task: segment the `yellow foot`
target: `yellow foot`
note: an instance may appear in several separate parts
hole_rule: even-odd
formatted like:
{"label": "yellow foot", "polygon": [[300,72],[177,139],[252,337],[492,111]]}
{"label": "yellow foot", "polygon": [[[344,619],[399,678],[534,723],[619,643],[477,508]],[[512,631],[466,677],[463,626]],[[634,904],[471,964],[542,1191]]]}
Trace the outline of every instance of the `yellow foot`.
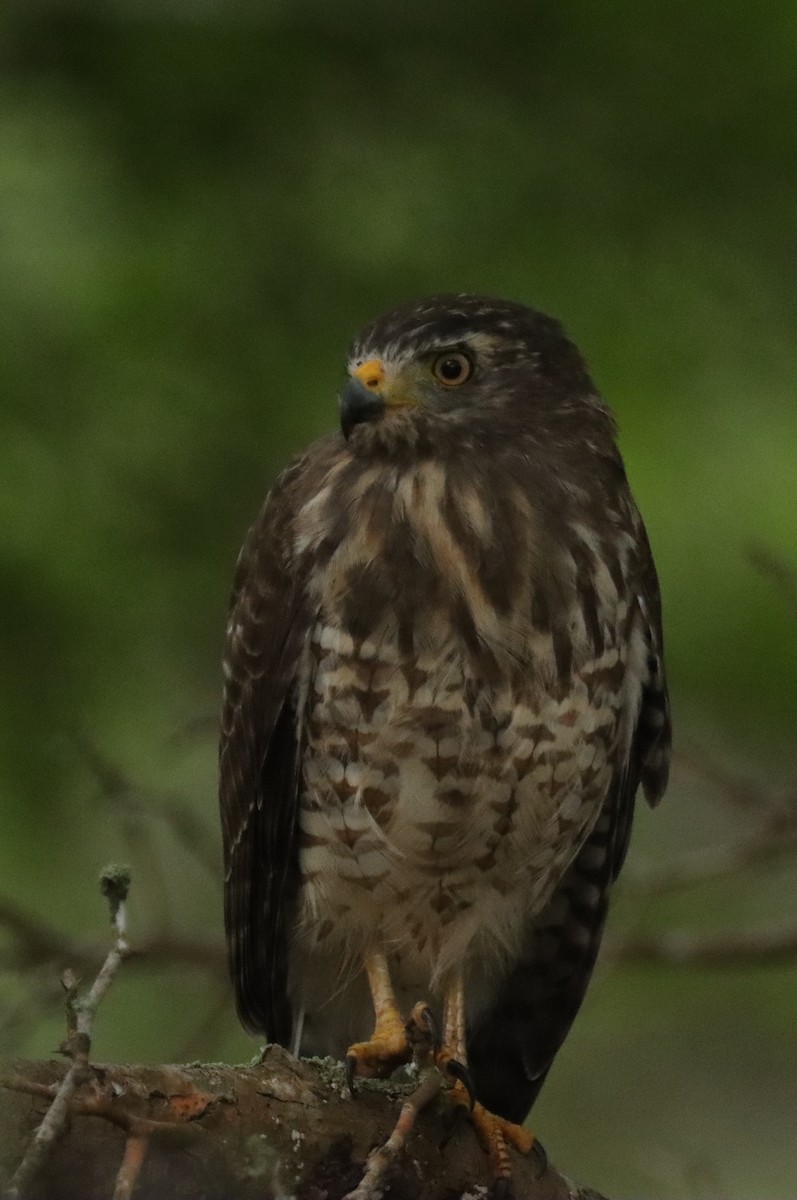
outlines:
{"label": "yellow foot", "polygon": [[356,1043],[349,1047],[346,1056],[346,1070],[350,1088],[355,1076],[384,1078],[401,1065],[409,1061],[412,1055],[412,1050],[407,1034],[404,1021],[398,1011],[381,1012],[378,1016],[372,1037],[367,1041]]}
{"label": "yellow foot", "polygon": [[510,1149],[526,1155],[533,1154],[536,1161],[538,1177],[542,1176],[547,1166],[547,1159],[543,1147],[532,1132],[486,1109],[476,1099],[471,1075],[463,1061],[464,1052],[449,1044],[440,1044],[427,1005],[419,1004],[413,1010],[407,1027],[417,1058],[427,1054],[441,1071],[455,1082],[446,1092],[456,1112],[467,1113],[490,1163],[492,1175],[494,1198],[507,1198],[511,1196],[512,1167]]}
{"label": "yellow foot", "polygon": [[[493,1179],[493,1194],[495,1198],[511,1196],[512,1167],[510,1153],[510,1147],[525,1155],[533,1154],[536,1160],[538,1178],[543,1175],[547,1166],[547,1157],[542,1146],[531,1131],[489,1111],[476,1100],[470,1112],[470,1118],[482,1146],[490,1161]],[[458,1082],[452,1090],[454,1103],[469,1104],[470,1098],[464,1086]]]}
{"label": "yellow foot", "polygon": [[365,1076],[366,1079],[384,1079],[398,1067],[412,1059],[412,1047],[408,1041],[404,1023],[400,1018],[395,1027],[391,1024],[388,1028],[383,1024],[374,1028],[373,1036],[365,1042],[356,1042],[346,1050],[346,1077],[350,1088],[353,1084],[355,1075]]}
{"label": "yellow foot", "polygon": [[364,964],[374,1005],[376,1023],[371,1040],[350,1046],[346,1060],[347,1078],[351,1089],[355,1075],[384,1076],[413,1057],[419,1071],[419,1085],[403,1105],[396,1126],[385,1144],[370,1155],[362,1181],[344,1200],[379,1200],[384,1192],[384,1177],[390,1163],[405,1144],[419,1113],[444,1089],[453,1105],[455,1114],[467,1114],[491,1163],[494,1200],[510,1200],[512,1175],[511,1149],[535,1156],[538,1176],[542,1176],[548,1163],[543,1149],[531,1132],[486,1109],[476,1100],[473,1081],[466,1064],[466,1013],[464,979],[459,975],[446,993],[442,1036],[427,1003],[415,1004],[406,1026],[398,1010],[384,953],[375,950],[366,957]]}
{"label": "yellow foot", "polygon": [[356,1075],[368,1077],[385,1077],[399,1066],[409,1061],[412,1056],[412,1051],[404,1021],[398,1009],[391,984],[385,954],[375,952],[366,957],[365,966],[375,1011],[375,1026],[371,1039],[351,1045],[346,1054],[346,1072],[349,1088],[353,1091],[353,1082]]}
{"label": "yellow foot", "polygon": [[489,1159],[492,1178],[491,1197],[495,1200],[512,1200],[512,1169],[510,1149],[535,1156],[538,1178],[545,1172],[547,1161],[543,1148],[531,1132],[487,1110],[475,1099],[471,1076],[463,1062],[464,1050],[459,1055],[451,1045],[440,1044],[439,1032],[428,1005],[420,1003],[414,1007],[405,1027],[397,1013],[391,1014],[388,1021],[383,1009],[377,1019],[377,1027],[371,1040],[351,1047],[346,1060],[351,1082],[355,1068],[365,1067],[360,1073],[376,1074],[379,1070],[392,1068],[412,1056],[420,1069],[418,1088],[403,1103],[397,1123],[387,1142],[370,1154],[361,1184],[343,1200],[380,1200],[384,1193],[385,1175],[391,1162],[406,1143],[418,1114],[443,1091],[456,1114],[469,1118]]}

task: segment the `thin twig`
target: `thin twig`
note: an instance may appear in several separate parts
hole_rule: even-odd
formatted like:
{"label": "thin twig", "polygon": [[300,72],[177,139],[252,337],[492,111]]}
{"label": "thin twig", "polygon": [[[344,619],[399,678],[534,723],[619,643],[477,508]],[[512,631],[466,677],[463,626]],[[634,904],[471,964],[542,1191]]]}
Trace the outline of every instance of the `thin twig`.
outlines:
{"label": "thin twig", "polygon": [[54,1098],[60,1085],[50,1085],[30,1080],[16,1074],[1,1074],[0,1079],[0,1087],[21,1093],[50,1098]]}
{"label": "thin twig", "polygon": [[385,1143],[370,1153],[362,1179],[355,1189],[345,1196],[343,1200],[379,1200],[384,1194],[388,1169],[405,1144],[408,1136],[413,1129],[417,1115],[435,1099],[450,1083],[435,1065],[424,1069],[419,1086],[403,1103],[395,1127]]}
{"label": "thin twig", "polygon": [[137,1135],[130,1135],[126,1140],[124,1155],[116,1180],[112,1200],[131,1200],[132,1195],[143,1165],[149,1145],[149,1137]]}
{"label": "thin twig", "polygon": [[97,1009],[121,964],[129,952],[126,936],[126,900],[130,882],[129,870],[121,868],[106,868],[100,879],[101,889],[109,902],[114,933],[113,944],[88,994],[83,997],[76,997],[76,988],[70,978],[65,983],[68,996],[68,1025],[71,1030],[65,1048],[72,1061],[32,1142],[13,1176],[6,1195],[8,1200],[19,1200],[43,1166],[55,1145],[65,1133],[76,1091],[90,1078],[90,1064],[91,1036]]}
{"label": "thin twig", "polygon": [[67,1028],[67,1038],[69,1042],[77,1032],[77,1005],[79,980],[71,969],[67,967],[62,974],[59,981],[65,991],[65,1004]]}
{"label": "thin twig", "polygon": [[[184,1140],[202,1132],[201,1126],[172,1121],[165,1121],[138,1116],[115,1104],[101,1093],[73,1099],[70,1104],[70,1114],[80,1116],[90,1116],[104,1119],[133,1136],[162,1138]],[[0,1075],[0,1087],[24,1094],[51,1099],[55,1098],[61,1085],[50,1085],[27,1079],[15,1074]]]}

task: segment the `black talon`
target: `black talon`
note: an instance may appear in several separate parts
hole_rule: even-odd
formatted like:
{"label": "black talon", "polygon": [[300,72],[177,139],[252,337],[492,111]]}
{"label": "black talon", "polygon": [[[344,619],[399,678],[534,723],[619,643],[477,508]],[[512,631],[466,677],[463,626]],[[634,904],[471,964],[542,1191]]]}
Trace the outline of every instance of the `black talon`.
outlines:
{"label": "black talon", "polygon": [[536,1170],[535,1171],[535,1178],[540,1179],[546,1173],[548,1166],[548,1156],[542,1145],[536,1138],[530,1152],[535,1161]]}
{"label": "black talon", "polygon": [[345,1072],[347,1085],[352,1096],[357,1094],[354,1080],[356,1071],[357,1061],[354,1055],[347,1055],[345,1062]]}
{"label": "black talon", "polygon": [[434,1014],[427,1005],[423,1010],[421,1016],[424,1024],[429,1034],[433,1046],[436,1050],[440,1049],[442,1042],[439,1026]]}
{"label": "black talon", "polygon": [[407,1036],[412,1045],[416,1047],[425,1047],[430,1046],[434,1050],[438,1050],[441,1045],[440,1031],[432,1010],[427,1006],[416,1005],[405,1026]]}
{"label": "black talon", "polygon": [[514,1200],[514,1194],[510,1180],[505,1178],[496,1180],[491,1190],[490,1200]]}
{"label": "black talon", "polygon": [[457,1060],[453,1059],[446,1063],[446,1070],[457,1080],[462,1083],[468,1093],[469,1101],[469,1112],[472,1112],[475,1102],[475,1089],[471,1073],[465,1065]]}

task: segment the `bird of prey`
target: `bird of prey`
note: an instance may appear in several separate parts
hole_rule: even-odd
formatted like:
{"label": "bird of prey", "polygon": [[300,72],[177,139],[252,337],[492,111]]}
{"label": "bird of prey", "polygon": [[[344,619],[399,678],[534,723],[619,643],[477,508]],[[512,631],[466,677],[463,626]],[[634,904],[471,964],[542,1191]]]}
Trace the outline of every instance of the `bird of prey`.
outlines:
{"label": "bird of prey", "polygon": [[459,1075],[455,1090],[475,1093],[474,1121],[499,1179],[510,1176],[508,1143],[528,1150],[519,1130],[582,1001],[598,951],[610,889],[625,858],[638,786],[653,805],[666,790],[671,727],[663,667],[659,587],[646,533],[626,479],[612,414],[592,383],[581,355],[554,319],[522,304],[469,295],[440,295],[394,309],[375,320],[352,342],[340,404],[340,431],[320,439],[281,473],[247,536],[237,565],[228,629],[220,759],[220,793],[226,870],[225,909],[230,966],[240,1018],[249,1029],[303,1052],[345,1056],[352,1075],[388,1073],[412,1054],[408,1014],[422,1000],[443,1034],[437,1057]]}

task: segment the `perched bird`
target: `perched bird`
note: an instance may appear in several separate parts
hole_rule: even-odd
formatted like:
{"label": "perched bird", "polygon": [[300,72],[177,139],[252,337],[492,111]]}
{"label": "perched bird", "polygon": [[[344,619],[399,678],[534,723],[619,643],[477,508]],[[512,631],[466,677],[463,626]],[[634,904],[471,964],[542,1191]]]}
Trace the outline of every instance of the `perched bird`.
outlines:
{"label": "perched bird", "polygon": [[524,1120],[581,1003],[598,951],[610,888],[625,858],[637,788],[655,805],[666,789],[670,744],[658,581],[643,524],[628,487],[612,418],[577,350],[554,319],[520,304],[469,295],[439,295],[392,310],[371,323],[352,344],[340,404],[340,431],[320,439],[281,473],[246,539],[237,565],[228,630],[220,760],[220,793],[226,869],[225,907],[230,967],[241,1021],[250,1029],[303,1052],[346,1056],[353,1075],[387,1072],[411,1055],[406,1016],[419,1000],[442,1022],[442,1058],[476,1094],[475,1121],[499,1177],[510,1175],[507,1142],[527,1148],[512,1124]]}

